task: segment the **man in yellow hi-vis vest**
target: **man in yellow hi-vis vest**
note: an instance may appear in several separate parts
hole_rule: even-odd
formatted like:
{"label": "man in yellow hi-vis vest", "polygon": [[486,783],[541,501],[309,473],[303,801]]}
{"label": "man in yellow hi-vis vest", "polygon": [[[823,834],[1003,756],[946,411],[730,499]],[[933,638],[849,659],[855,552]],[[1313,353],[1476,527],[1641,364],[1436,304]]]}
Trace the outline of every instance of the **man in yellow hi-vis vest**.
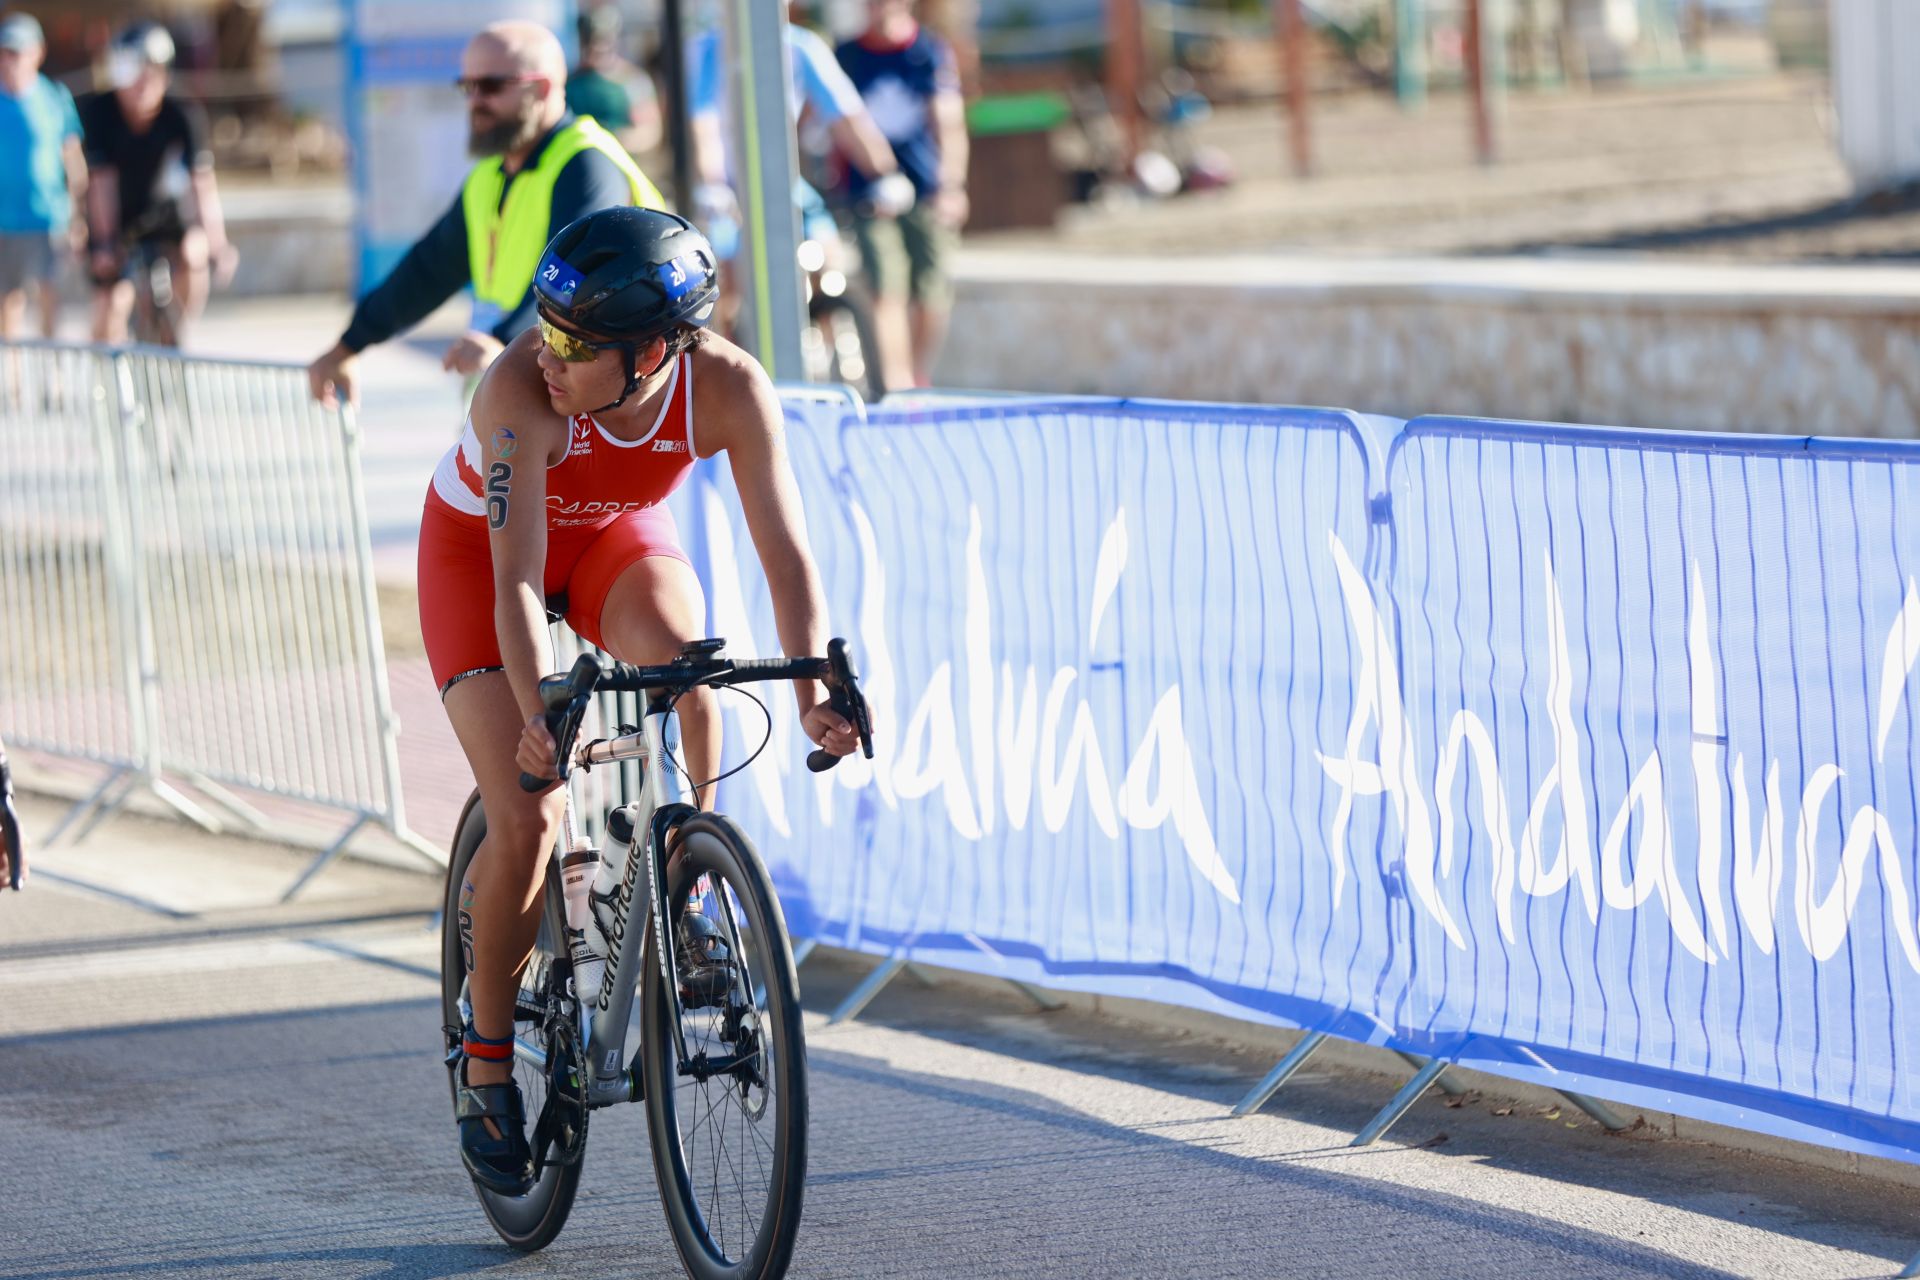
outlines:
{"label": "man in yellow hi-vis vest", "polygon": [[464,286],[472,285],[474,308],[468,331],[445,352],[443,367],[472,377],[481,373],[512,338],[535,322],[532,276],[551,234],[587,213],[622,204],[664,209],[663,197],[612,135],[590,118],[572,116],[565,106],[566,63],[563,50],[551,31],[526,22],[501,22],[485,28],[464,51],[459,85],[468,98],[471,154],[482,158],[468,176],[459,198],[378,286],[361,299],[339,343],[308,366],[313,395],[326,405],[357,398],[357,353],[416,324]]}

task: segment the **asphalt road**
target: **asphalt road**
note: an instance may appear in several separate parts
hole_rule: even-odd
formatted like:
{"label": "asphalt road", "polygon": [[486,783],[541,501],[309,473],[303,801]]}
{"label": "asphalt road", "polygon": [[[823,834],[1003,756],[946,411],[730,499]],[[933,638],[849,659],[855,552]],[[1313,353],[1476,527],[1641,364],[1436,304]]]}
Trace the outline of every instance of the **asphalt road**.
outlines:
{"label": "asphalt road", "polygon": [[[1431,1095],[1373,1149],[1344,1147],[1394,1082],[1335,1069],[1307,1070],[1261,1116],[1235,1122],[1226,1111],[1269,1063],[1229,1044],[1033,1008],[1013,992],[901,981],[858,1023],[833,1028],[808,1015],[814,1115],[806,1212],[793,1275],[824,1277],[1119,1276],[1891,1276],[1920,1243],[1920,1190],[1666,1139],[1606,1136],[1585,1119],[1473,1096],[1456,1109]],[[639,1108],[596,1114],[582,1197],[564,1234],[543,1254],[522,1258],[492,1238],[458,1165],[437,1044],[433,882],[415,874],[354,863],[335,867],[294,907],[272,905],[300,856],[145,818],[120,818],[80,849],[42,855],[27,893],[0,898],[0,1280],[201,1277],[631,1277],[679,1275],[652,1184]],[[826,1009],[862,971],[845,958],[811,960],[802,974],[810,1005]],[[59,809],[29,796],[29,830],[44,831]]]}

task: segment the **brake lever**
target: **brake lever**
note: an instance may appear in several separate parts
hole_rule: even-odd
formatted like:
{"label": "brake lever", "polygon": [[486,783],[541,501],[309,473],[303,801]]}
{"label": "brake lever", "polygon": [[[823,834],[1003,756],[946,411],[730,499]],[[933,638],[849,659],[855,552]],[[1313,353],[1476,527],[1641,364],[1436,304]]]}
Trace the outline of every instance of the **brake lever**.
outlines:
{"label": "brake lever", "polygon": [[[845,641],[836,637],[828,643],[829,672],[826,681],[829,692],[829,706],[852,723],[858,735],[865,758],[871,759],[873,755],[870,713],[865,699],[859,692],[856,673],[852,670]],[[806,758],[808,770],[817,773],[831,769],[842,758],[817,747]]]}
{"label": "brake lever", "polygon": [[603,672],[603,665],[594,654],[582,653],[565,676],[551,675],[540,680],[539,691],[545,709],[543,715],[548,729],[555,742],[555,776],[543,778],[524,772],[520,773],[519,784],[524,793],[538,793],[568,778],[573,743],[592,693]]}

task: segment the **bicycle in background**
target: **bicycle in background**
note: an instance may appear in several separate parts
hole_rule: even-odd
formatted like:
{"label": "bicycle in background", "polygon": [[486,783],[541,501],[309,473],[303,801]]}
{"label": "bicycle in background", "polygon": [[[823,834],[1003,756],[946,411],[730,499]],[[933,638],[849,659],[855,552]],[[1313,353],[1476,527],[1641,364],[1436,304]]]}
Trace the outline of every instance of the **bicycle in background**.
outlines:
{"label": "bicycle in background", "polygon": [[[568,673],[543,678],[539,689],[556,747],[556,776],[626,760],[641,761],[639,797],[608,812],[604,850],[577,839],[570,805],[563,819],[560,847],[548,866],[539,933],[516,999],[513,1055],[536,1176],[526,1193],[512,1197],[474,1183],[484,1212],[502,1239],[523,1252],[542,1248],[562,1230],[574,1200],[592,1111],[644,1100],[656,1182],[678,1252],[688,1273],[699,1280],[777,1277],[786,1273],[801,1215],[807,1153],[807,1070],[798,982],[783,913],[770,876],[748,837],[725,816],[695,808],[697,789],[677,760],[676,702],[694,688],[802,679],[823,680],[836,710],[856,726],[865,755],[872,756],[870,718],[842,640],[834,639],[825,658],[735,661],[722,657],[723,640],[696,641],[670,664],[640,667],[583,654]],[[486,828],[476,790],[455,833],[446,886],[443,938],[443,1021],[451,1081],[458,1099],[462,1031],[470,1019],[459,924],[459,891]],[[576,747],[585,708],[595,691],[645,693],[643,724]],[[641,1035],[630,1058],[626,1042],[636,995]],[[837,758],[817,749],[807,759],[814,772],[830,768]],[[540,791],[552,782],[522,774],[522,788]]]}

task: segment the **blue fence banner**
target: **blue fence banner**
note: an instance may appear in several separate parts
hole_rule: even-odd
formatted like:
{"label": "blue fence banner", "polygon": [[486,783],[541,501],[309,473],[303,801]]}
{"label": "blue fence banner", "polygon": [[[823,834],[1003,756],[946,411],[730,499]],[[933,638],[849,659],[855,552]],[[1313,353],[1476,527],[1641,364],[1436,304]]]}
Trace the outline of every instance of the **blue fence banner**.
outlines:
{"label": "blue fence banner", "polygon": [[[878,757],[809,775],[795,717],[776,706],[771,747],[719,799],[758,836],[797,937],[1065,988],[1147,998],[1399,1048],[1526,1080],[1868,1153],[1919,1161],[1920,789],[1911,676],[1920,651],[1920,448],[1421,418],[1406,424],[1332,411],[1083,399],[882,404],[788,394],[788,441],[836,631],[851,637],[877,717]],[[768,590],[724,469],[704,464],[680,503],[716,633],[742,653],[776,650]],[[758,707],[726,701],[728,743],[744,750],[765,730]]]}
{"label": "blue fence banner", "polygon": [[1356,597],[1349,624],[1393,647],[1369,658],[1400,673],[1397,688],[1354,705],[1368,743],[1337,766],[1356,804],[1390,809],[1411,936],[1409,981],[1391,1020],[1411,1047],[1535,1078],[1586,1076],[1606,1095],[1909,1160],[1920,1158],[1920,939],[1916,935],[1916,743],[1910,676],[1920,649],[1920,450],[1900,445],[1634,432],[1429,419],[1407,425],[1388,461],[1393,538],[1384,612]]}
{"label": "blue fence banner", "polygon": [[[869,421],[830,405],[790,413],[790,443],[834,620],[853,638],[881,736],[874,767],[851,761],[818,778],[801,769],[797,726],[777,715],[775,744],[720,800],[759,833],[796,934],[881,953],[907,946],[922,960],[1071,987],[1155,998],[1291,1023],[1367,1006],[1383,959],[1356,926],[1362,913],[1385,908],[1379,883],[1335,905],[1326,861],[1297,855],[1321,839],[1334,806],[1314,750],[1343,729],[1357,646],[1318,619],[1340,617],[1340,585],[1326,543],[1336,535],[1362,557],[1367,546],[1368,443],[1352,414],[1088,400],[1009,402],[875,411]],[[724,474],[704,474],[703,517],[714,632],[763,652],[773,640],[770,602]],[[727,722],[732,741],[758,740],[759,711],[741,703]]]}

